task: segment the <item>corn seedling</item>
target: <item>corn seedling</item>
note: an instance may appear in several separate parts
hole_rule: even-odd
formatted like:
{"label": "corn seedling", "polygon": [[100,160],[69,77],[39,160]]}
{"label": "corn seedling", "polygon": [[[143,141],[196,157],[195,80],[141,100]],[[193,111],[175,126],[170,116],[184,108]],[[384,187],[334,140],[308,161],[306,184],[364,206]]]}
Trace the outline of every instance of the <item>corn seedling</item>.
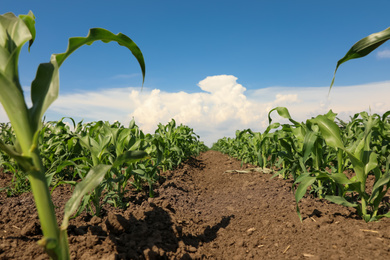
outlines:
{"label": "corn seedling", "polygon": [[[364,133],[362,138],[355,141],[346,146],[342,140],[340,130],[336,123],[324,116],[320,115],[313,119],[313,123],[318,125],[327,145],[333,148],[342,150],[348,157],[352,164],[353,170],[355,174],[353,177],[349,178],[341,172],[330,174],[322,174],[314,177],[306,176],[300,180],[301,182],[296,192],[296,199],[298,203],[306,188],[316,179],[327,179],[344,188],[341,195],[326,195],[325,199],[329,200],[335,203],[350,207],[356,208],[359,214],[366,222],[376,220],[383,217],[390,217],[390,213],[382,214],[378,214],[379,206],[389,187],[390,181],[390,173],[388,169],[388,160],[384,174],[380,169],[378,162],[378,154],[373,151],[371,143],[373,130],[378,123],[378,119],[376,119],[372,116],[368,117],[364,122]],[[371,194],[366,191],[366,184],[367,178],[370,173],[374,174],[375,180]],[[360,195],[355,201],[352,196],[346,196],[354,192]]]}
{"label": "corn seedling", "polygon": [[[60,229],[58,226],[46,179],[44,167],[41,158],[38,143],[44,113],[57,97],[59,92],[59,69],[68,56],[83,45],[89,45],[96,41],[110,42],[114,41],[130,50],[140,64],[143,75],[145,75],[145,68],[143,56],[136,44],[129,38],[122,34],[115,35],[108,31],[100,28],[90,29],[89,34],[85,37],[70,38],[66,52],[52,55],[49,62],[40,64],[31,86],[31,94],[32,106],[28,107],[25,101],[22,87],[19,80],[18,67],[18,60],[20,52],[25,43],[29,41],[29,50],[35,39],[35,17],[31,11],[26,15],[19,15],[18,17],[10,12],[0,16],[0,100],[7,114],[14,131],[16,139],[13,145],[0,140],[0,148],[17,162],[26,173],[30,182],[44,237],[39,242],[52,259],[70,259],[69,252],[67,234],[68,220],[78,208],[81,199],[86,193],[94,189],[101,181],[112,166],[105,164],[95,164],[83,180],[76,187],[70,200],[66,203],[63,221]],[[126,151],[115,164],[123,163],[135,155]],[[144,157],[146,154],[137,154],[137,158]]]}

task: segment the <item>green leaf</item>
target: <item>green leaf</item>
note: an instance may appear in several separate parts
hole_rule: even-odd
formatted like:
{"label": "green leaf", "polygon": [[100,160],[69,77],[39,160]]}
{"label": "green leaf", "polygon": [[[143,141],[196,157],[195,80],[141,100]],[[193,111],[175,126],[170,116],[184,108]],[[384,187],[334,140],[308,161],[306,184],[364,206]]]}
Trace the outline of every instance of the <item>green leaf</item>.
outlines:
{"label": "green leaf", "polygon": [[142,151],[128,151],[118,156],[113,165],[113,167],[117,167],[125,163],[132,163],[140,161],[140,160],[148,158],[148,154],[146,152]]}
{"label": "green leaf", "polygon": [[296,205],[297,203],[296,210],[299,218],[302,222],[302,218],[300,212],[298,203],[306,193],[308,187],[312,185],[316,179],[315,177],[312,177],[308,174],[310,173],[304,173],[306,174],[302,174],[299,178],[299,181],[301,181],[295,193]]}
{"label": "green leaf", "polygon": [[369,158],[367,163],[366,161],[364,169],[365,175],[366,175],[377,167],[378,167],[378,160],[377,162],[378,155],[376,153],[372,152],[366,152],[370,155],[366,156]]}
{"label": "green leaf", "polygon": [[343,63],[349,60],[363,57],[367,55],[377,48],[389,39],[390,39],[390,27],[380,32],[372,34],[360,40],[351,47],[351,48],[342,59],[340,59],[337,63],[333,78],[331,83],[329,91],[330,91],[334,83],[336,73],[339,66]]}
{"label": "green leaf", "polygon": [[23,93],[19,80],[18,71],[18,60],[21,49],[25,43],[33,38],[33,37],[29,28],[23,20],[10,13],[0,15],[0,96],[0,100],[5,110],[12,125],[18,140],[22,147],[25,156],[29,155],[29,151],[33,134],[29,125],[28,112]]}
{"label": "green leaf", "polygon": [[276,129],[276,128],[280,127],[280,123],[272,123],[274,124],[270,124],[264,132],[262,136],[266,136],[272,129]]}
{"label": "green leaf", "polygon": [[385,214],[379,215],[373,217],[368,221],[372,222],[370,221],[376,221],[384,217],[390,218],[390,211]]}
{"label": "green leaf", "polygon": [[10,157],[14,158],[26,172],[33,171],[34,171],[34,165],[31,157],[22,156],[20,153],[16,152],[13,146],[6,144],[4,144],[0,139],[0,150],[2,150],[7,153]]}
{"label": "green leaf", "polygon": [[99,163],[99,159],[98,157],[101,150],[97,141],[92,138],[88,135],[80,137],[79,136],[80,143],[81,145],[90,151],[93,163],[94,167],[95,166]]}
{"label": "green leaf", "polygon": [[340,130],[336,123],[330,120],[326,117],[322,115],[320,115],[313,119],[311,120],[318,125],[322,134],[323,137],[328,145],[334,148],[339,148],[344,149],[344,145],[341,136]]}
{"label": "green leaf", "polygon": [[142,53],[138,47],[130,38],[125,35],[121,33],[116,35],[107,30],[100,28],[91,28],[87,36],[88,37],[74,37],[69,39],[68,47],[65,53],[58,54],[54,54],[55,57],[59,66],[61,66],[65,59],[78,48],[84,45],[90,45],[94,42],[99,40],[107,43],[115,40],[118,44],[127,48],[130,50],[137,60],[141,68],[143,77],[143,83],[145,76],[145,66],[144,59]]}
{"label": "green leaf", "polygon": [[339,173],[331,174],[328,176],[337,183],[340,184],[344,185],[348,185],[354,183],[356,183],[347,178],[347,176],[343,173],[337,172]]}
{"label": "green leaf", "polygon": [[365,166],[363,162],[348,151],[344,150],[347,154],[353,166],[353,169],[356,175],[357,181],[363,184],[363,182],[364,184],[366,179],[364,169]]}
{"label": "green leaf", "polygon": [[299,125],[301,126],[294,127],[296,128],[289,126],[290,130],[298,141],[298,142],[303,143],[306,135],[306,131],[304,127],[304,125]]}
{"label": "green leaf", "polygon": [[105,165],[101,164],[94,167],[90,170],[85,178],[78,184],[76,186],[72,196],[68,201],[65,206],[64,218],[61,227],[62,230],[66,230],[68,226],[69,219],[77,209],[79,207],[80,201],[84,195],[96,188],[102,181],[105,175],[111,167],[110,165]]}
{"label": "green leaf", "polygon": [[[35,36],[35,30],[33,22],[33,15],[31,11],[28,15],[21,18],[16,17],[13,13],[7,13],[3,15],[0,15],[0,46],[4,48],[5,46],[9,52],[9,53],[13,53],[16,49],[24,45],[27,41],[32,40]],[[29,16],[29,18],[26,17]]]}
{"label": "green leaf", "polygon": [[325,198],[326,199],[334,203],[348,207],[358,207],[358,205],[359,204],[353,203],[348,202],[345,198],[340,196],[326,195]]}
{"label": "green leaf", "polygon": [[31,117],[31,121],[33,124],[33,132],[37,131],[40,127],[41,119],[49,106],[57,99],[59,91],[59,75],[58,70],[59,68],[69,55],[79,48],[84,45],[90,45],[94,42],[99,40],[107,43],[111,41],[116,41],[119,45],[127,47],[135,57],[139,63],[141,68],[144,82],[145,76],[145,65],[142,53],[136,44],[128,37],[120,33],[116,35],[104,29],[98,28],[90,29],[89,34],[85,37],[78,37],[70,38],[66,52],[58,54],[54,54],[51,56],[50,63],[44,63],[39,66],[36,77],[32,83],[31,96],[33,105],[30,111]]}
{"label": "green leaf", "polygon": [[308,175],[302,175],[296,180],[301,182],[300,183],[295,193],[296,202],[298,203],[303,197],[306,193],[307,192],[307,188],[313,184],[316,179],[316,177],[313,177],[307,174]]}
{"label": "green leaf", "polygon": [[50,105],[57,99],[59,92],[59,68],[56,61],[52,56],[50,63],[41,63],[38,67],[35,79],[33,81],[31,87],[31,94],[32,106],[29,110],[32,126],[34,132],[41,128],[41,120],[44,114]]}
{"label": "green leaf", "polygon": [[335,113],[331,110],[329,110],[324,116],[333,121],[334,121],[337,115],[337,113]]}
{"label": "green leaf", "polygon": [[33,43],[35,39],[36,34],[35,23],[35,17],[31,10],[27,15],[19,15],[19,16],[24,22],[30,31],[32,37],[29,41],[29,46],[28,48],[30,52],[30,48]]}
{"label": "green leaf", "polygon": [[178,146],[174,146],[169,149],[172,151],[174,151],[178,153],[178,154],[182,154],[183,152]]}
{"label": "green leaf", "polygon": [[269,124],[271,124],[272,120],[270,116],[271,112],[275,111],[276,110],[279,115],[284,118],[288,119],[295,125],[301,125],[298,122],[292,119],[287,108],[285,107],[277,107],[273,109],[268,113]]}
{"label": "green leaf", "polygon": [[61,231],[60,229],[59,240],[60,255],[59,259],[70,259],[69,247],[67,231],[66,229],[62,229]]}
{"label": "green leaf", "polygon": [[372,189],[372,193],[370,197],[369,202],[373,202],[378,196],[381,192],[383,188],[384,185],[388,185],[390,181],[390,173],[386,172],[380,179],[376,181]]}
{"label": "green leaf", "polygon": [[304,140],[303,147],[304,154],[303,156],[303,160],[306,164],[306,161],[309,157],[311,153],[312,153],[317,140],[317,135],[315,132],[311,131],[308,131],[306,135]]}

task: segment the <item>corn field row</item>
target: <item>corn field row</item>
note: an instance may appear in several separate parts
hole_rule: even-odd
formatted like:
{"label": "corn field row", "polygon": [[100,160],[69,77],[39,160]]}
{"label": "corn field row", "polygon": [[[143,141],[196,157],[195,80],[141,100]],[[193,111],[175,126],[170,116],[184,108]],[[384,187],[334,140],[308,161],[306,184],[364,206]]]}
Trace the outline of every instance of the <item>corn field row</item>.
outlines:
{"label": "corn field row", "polygon": [[[184,160],[191,156],[195,156],[207,148],[191,128],[183,125],[177,126],[173,119],[166,125],[159,124],[154,134],[144,134],[135,123],[133,119],[127,128],[118,122],[112,123],[100,121],[84,124],[80,122],[76,124],[72,118],[68,119],[73,123],[72,127],[64,122],[64,118],[58,121],[44,123],[38,137],[41,156],[48,185],[53,189],[60,185],[76,185],[79,181],[84,179],[91,168],[100,164],[114,165],[105,175],[103,180],[92,193],[85,196],[78,211],[78,214],[85,210],[95,215],[99,215],[104,204],[108,203],[125,209],[126,205],[124,198],[130,183],[139,192],[146,184],[149,188],[149,196],[153,197],[153,184],[158,180],[160,171],[170,170],[176,167]],[[6,153],[0,151],[0,169],[13,174],[12,183],[7,187],[2,188],[9,196],[29,190],[28,176],[18,164]],[[12,126],[7,123],[0,123],[0,140],[9,145],[15,145],[16,141]],[[132,159],[117,163],[125,152],[132,152]],[[145,159],[144,151],[147,155]]]}
{"label": "corn field row", "polygon": [[[390,110],[381,116],[377,114],[370,115],[366,112],[356,113],[348,122],[338,119],[336,114],[330,110],[327,114],[317,116],[300,123],[291,118],[289,111],[284,107],[278,107],[271,110],[268,115],[269,127],[262,133],[254,132],[249,129],[236,132],[236,138],[222,138],[215,143],[212,148],[239,159],[244,163],[249,163],[262,167],[268,167],[277,170],[275,175],[284,178],[292,178],[294,182],[297,211],[300,217],[298,204],[308,189],[316,196],[344,206],[356,208],[359,215],[366,221],[372,221],[385,217],[390,217],[389,206],[384,199],[390,184],[389,162],[390,158]],[[275,111],[280,117],[288,119],[289,123],[273,123],[272,116]],[[373,187],[366,187],[367,179],[370,175],[374,180]]]}

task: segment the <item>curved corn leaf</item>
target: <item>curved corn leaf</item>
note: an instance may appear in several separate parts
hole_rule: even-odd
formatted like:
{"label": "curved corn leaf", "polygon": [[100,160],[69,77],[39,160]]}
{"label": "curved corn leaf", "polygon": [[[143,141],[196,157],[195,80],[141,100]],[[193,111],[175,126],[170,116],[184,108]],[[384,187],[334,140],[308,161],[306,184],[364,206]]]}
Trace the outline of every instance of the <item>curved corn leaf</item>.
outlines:
{"label": "curved corn leaf", "polygon": [[33,25],[34,17],[31,11],[24,19],[20,19],[10,12],[0,16],[0,96],[0,100],[6,112],[25,155],[29,155],[29,149],[31,145],[32,132],[29,124],[28,111],[24,98],[23,91],[19,82],[18,69],[18,60],[20,52],[24,44],[28,41],[33,41],[35,34],[35,30]]}
{"label": "curved corn leaf", "polygon": [[[380,179],[376,181],[372,189],[372,193],[370,197],[369,202],[371,202],[372,203],[379,195],[382,191],[384,185],[386,185],[388,186],[390,182],[390,173],[385,173]],[[382,199],[381,197],[380,199]]]}
{"label": "curved corn leaf", "polygon": [[35,39],[36,34],[35,23],[35,17],[31,10],[27,15],[19,15],[19,18],[21,18],[29,29],[32,37],[29,41],[29,46],[28,48],[30,52],[30,47],[31,47]]}
{"label": "curved corn leaf", "polygon": [[320,115],[315,118],[312,121],[318,125],[326,143],[330,146],[334,148],[339,148],[344,149],[344,145],[341,136],[340,130],[336,123],[332,121],[326,117],[322,115]]}
{"label": "curved corn leaf", "polygon": [[[354,172],[355,172],[357,181],[361,183],[361,184],[365,184],[366,180],[365,175],[365,170],[364,172],[365,167],[364,163],[358,158],[347,150],[344,150],[347,154],[352,163]],[[362,190],[364,191],[364,187]]]}
{"label": "curved corn leaf", "polygon": [[306,174],[302,174],[297,181],[300,181],[300,183],[295,193],[295,197],[297,205],[297,213],[301,221],[302,221],[302,219],[299,208],[298,204],[299,202],[307,192],[307,188],[313,184],[316,179],[316,177],[313,177],[308,174],[310,173],[304,173]]}
{"label": "curved corn leaf", "polygon": [[330,91],[334,83],[336,73],[339,66],[343,63],[349,60],[363,57],[367,55],[377,48],[389,39],[390,39],[390,27],[382,31],[372,34],[362,39],[355,43],[342,59],[340,59],[337,63],[333,78],[330,87],[329,91]]}
{"label": "curved corn leaf", "polygon": [[73,193],[71,198],[67,202],[65,206],[63,222],[60,229],[64,230],[68,227],[69,219],[77,209],[80,203],[80,201],[84,195],[91,191],[101,183],[105,175],[112,166],[100,164],[99,165],[92,167],[85,178],[78,184],[76,186]]}
{"label": "curved corn leaf", "polygon": [[59,68],[69,55],[79,48],[84,45],[90,45],[96,41],[101,41],[105,43],[115,41],[120,45],[128,48],[136,58],[141,68],[144,82],[145,76],[145,65],[142,53],[138,47],[130,38],[125,35],[120,33],[116,35],[102,28],[94,28],[89,30],[87,37],[76,37],[70,38],[66,52],[58,54],[53,54],[51,57],[50,63],[44,63],[39,66],[36,77],[32,84],[31,93],[31,97],[33,105],[30,110],[31,118],[31,122],[34,124],[33,127],[34,132],[39,129],[42,117],[50,105],[57,99],[59,90],[59,75],[58,70]]}
{"label": "curved corn leaf", "polygon": [[59,92],[59,67],[56,61],[52,55],[50,63],[41,63],[38,67],[35,79],[33,81],[31,87],[31,94],[32,106],[29,110],[32,126],[33,131],[35,132],[40,128],[41,120],[44,114],[50,105],[57,99]]}
{"label": "curved corn leaf", "polygon": [[34,171],[34,167],[33,162],[31,157],[24,156],[14,150],[14,147],[10,145],[3,143],[0,139],[0,150],[2,150],[8,154],[11,157],[17,161],[26,172],[33,171]]}
{"label": "curved corn leaf", "polygon": [[138,47],[130,38],[120,32],[116,35],[107,30],[100,28],[91,28],[87,36],[88,37],[74,37],[69,39],[69,43],[66,52],[59,54],[54,54],[55,57],[59,66],[61,66],[65,59],[78,48],[84,45],[90,45],[94,42],[99,40],[105,43],[112,42],[110,41],[115,41],[120,45],[128,48],[133,54],[137,60],[141,68],[143,77],[143,82],[145,77],[145,66],[144,59],[142,53]]}
{"label": "curved corn leaf", "polygon": [[300,125],[300,123],[292,119],[287,108],[285,107],[277,107],[273,109],[268,113],[269,124],[271,124],[272,120],[270,116],[271,113],[276,110],[278,114],[282,117],[287,119],[295,125]]}
{"label": "curved corn leaf", "polygon": [[325,198],[326,199],[334,203],[348,207],[358,207],[359,205],[355,203],[352,203],[348,201],[343,197],[340,196],[326,195]]}
{"label": "curved corn leaf", "polygon": [[390,211],[385,214],[378,215],[373,217],[369,220],[369,222],[374,221],[376,221],[384,217],[390,218]]}
{"label": "curved corn leaf", "polygon": [[334,113],[331,109],[327,112],[328,113],[324,115],[324,116],[333,121],[336,119],[337,113]]}
{"label": "curved corn leaf", "polygon": [[340,184],[345,185],[349,185],[354,183],[356,182],[354,182],[349,179],[348,178],[344,173],[338,172],[330,175],[328,176],[337,183]]}
{"label": "curved corn leaf", "polygon": [[140,160],[148,158],[148,154],[146,152],[142,151],[128,151],[118,156],[115,161],[113,165],[114,168],[119,166],[125,163],[132,163],[140,161]]}
{"label": "curved corn leaf", "polygon": [[378,159],[377,161],[378,155],[376,153],[369,151],[364,153],[367,154],[368,160],[369,161],[364,162],[364,171],[366,176],[373,170],[377,167],[378,167]]}

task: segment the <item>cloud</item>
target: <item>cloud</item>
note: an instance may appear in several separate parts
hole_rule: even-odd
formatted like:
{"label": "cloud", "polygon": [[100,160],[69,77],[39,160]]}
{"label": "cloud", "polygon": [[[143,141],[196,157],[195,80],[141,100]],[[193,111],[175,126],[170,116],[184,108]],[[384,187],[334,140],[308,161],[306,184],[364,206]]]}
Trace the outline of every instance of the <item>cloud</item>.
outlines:
{"label": "cloud", "polygon": [[[156,129],[158,123],[167,124],[173,117],[178,124],[182,123],[192,128],[208,146],[224,136],[231,137],[235,135],[235,131],[250,128],[255,131],[262,131],[268,126],[268,112],[278,106],[284,106],[288,108],[292,117],[298,121],[304,121],[319,114],[327,113],[330,109],[339,114],[340,119],[348,120],[350,115],[371,109],[372,113],[382,114],[390,109],[390,105],[387,101],[390,91],[390,81],[353,86],[334,86],[328,98],[329,87],[286,87],[278,86],[252,90],[248,90],[237,82],[237,78],[231,75],[218,75],[205,78],[198,83],[199,91],[194,93],[178,92],[172,93],[157,89],[139,88],[115,88],[61,95],[49,109],[46,115],[48,120],[57,120],[65,116],[86,122],[101,120],[113,122],[117,120],[126,125],[133,118],[143,131],[151,133]],[[3,110],[0,108],[0,122],[8,121]],[[275,122],[285,122],[274,112],[271,116]]]}
{"label": "cloud", "polygon": [[165,92],[158,90],[153,90],[149,92],[132,91],[131,95],[131,100],[135,100],[137,103],[133,112],[128,115],[133,118],[148,131],[156,128],[156,122],[166,122],[173,118],[180,123],[182,123],[194,128],[196,133],[202,136],[202,132],[216,131],[213,129],[231,129],[234,124],[242,124],[246,125],[257,116],[255,112],[254,104],[248,101],[244,93],[246,89],[241,85],[237,83],[237,77],[226,75],[212,76],[200,81],[198,85],[203,92],[189,94],[184,92],[172,93]]}
{"label": "cloud", "polygon": [[0,122],[7,122],[9,121],[4,109],[2,105],[0,105]]}
{"label": "cloud", "polygon": [[382,59],[386,58],[390,58],[390,50],[388,49],[384,49],[386,50],[378,51],[376,56],[378,56],[376,57]]}

